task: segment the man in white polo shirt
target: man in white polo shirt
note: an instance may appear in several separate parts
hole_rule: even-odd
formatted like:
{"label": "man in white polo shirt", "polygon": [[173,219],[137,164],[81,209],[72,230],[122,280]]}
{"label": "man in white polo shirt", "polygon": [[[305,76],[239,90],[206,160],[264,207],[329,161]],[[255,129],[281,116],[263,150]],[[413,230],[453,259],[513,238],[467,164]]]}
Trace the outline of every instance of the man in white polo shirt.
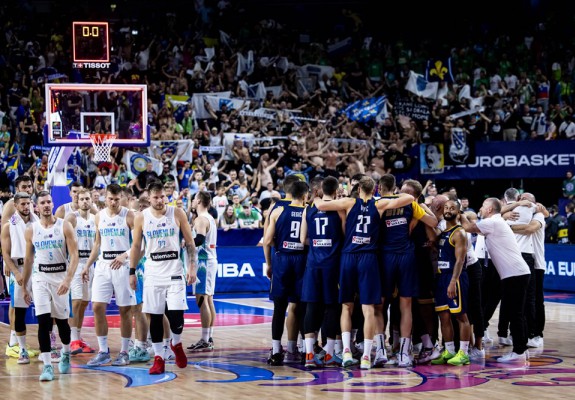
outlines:
{"label": "man in white polo shirt", "polygon": [[461,224],[467,232],[479,233],[485,236],[486,247],[501,278],[501,289],[502,295],[501,306],[504,310],[504,315],[509,317],[511,334],[513,338],[513,348],[512,352],[498,358],[497,362],[524,362],[528,361],[526,326],[524,307],[530,276],[529,267],[523,258],[513,232],[510,227],[501,216],[501,204],[497,198],[489,198],[484,201],[480,211],[483,220],[476,222],[470,222],[464,214],[461,215]]}

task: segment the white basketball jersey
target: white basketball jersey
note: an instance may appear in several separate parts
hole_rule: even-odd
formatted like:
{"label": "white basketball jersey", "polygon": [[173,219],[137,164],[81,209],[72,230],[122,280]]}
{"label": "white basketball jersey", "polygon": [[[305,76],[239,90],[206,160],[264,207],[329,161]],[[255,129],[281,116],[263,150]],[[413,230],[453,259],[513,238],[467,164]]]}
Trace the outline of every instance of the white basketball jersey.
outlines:
{"label": "white basketball jersey", "polygon": [[127,207],[122,207],[118,215],[110,216],[106,208],[102,210],[98,213],[99,217],[98,229],[101,240],[99,261],[111,262],[118,256],[126,252],[130,249],[131,241],[131,232],[127,224],[126,218],[128,211]]}
{"label": "white basketball jersey", "polygon": [[70,214],[75,212],[75,211],[72,205],[72,202],[69,202],[64,204],[64,217],[68,216]]}
{"label": "white basketball jersey", "polygon": [[180,257],[180,228],[176,222],[174,216],[175,207],[171,206],[167,206],[166,213],[159,218],[153,216],[151,207],[147,208],[143,211],[144,222],[143,229],[143,234],[146,242],[145,251],[146,256],[144,277],[155,276],[159,278],[164,278],[180,276],[184,273],[183,263]]}
{"label": "white basketball jersey", "polygon": [[75,229],[76,237],[78,242],[79,262],[84,263],[89,258],[94,242],[96,234],[95,216],[89,212],[86,220],[81,215],[79,211],[75,211],[74,213],[76,217],[76,225]]}
{"label": "white basketball jersey", "polygon": [[15,212],[9,220],[9,230],[11,242],[11,252],[10,256],[15,262],[16,266],[21,267],[23,264],[23,260],[25,256],[26,250],[25,232],[28,225],[37,221],[38,221],[38,217],[32,212],[30,215],[30,219],[28,223],[24,222],[24,221],[18,212]]}
{"label": "white basketball jersey", "polygon": [[67,253],[65,239],[63,231],[63,224],[64,220],[58,218],[54,224],[47,229],[43,227],[39,221],[33,222],[33,234],[32,241],[35,249],[33,273],[35,281],[43,281],[51,284],[58,285],[62,282],[65,277],[67,268]]}
{"label": "white basketball jersey", "polygon": [[[217,226],[214,219],[208,212],[205,212],[197,215],[206,218],[209,222],[209,229],[206,235],[205,242],[197,248],[198,254],[198,259],[216,259],[217,257],[216,253],[217,235]],[[196,232],[194,230],[194,237]]]}

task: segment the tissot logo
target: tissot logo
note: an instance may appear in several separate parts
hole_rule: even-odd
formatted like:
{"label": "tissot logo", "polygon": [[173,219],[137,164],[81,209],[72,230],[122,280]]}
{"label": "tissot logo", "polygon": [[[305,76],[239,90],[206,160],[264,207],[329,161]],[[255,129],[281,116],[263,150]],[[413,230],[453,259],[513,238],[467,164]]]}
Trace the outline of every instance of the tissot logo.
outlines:
{"label": "tissot logo", "polygon": [[110,63],[89,62],[86,62],[82,63],[73,63],[73,68],[82,69],[100,69],[98,68],[105,69],[110,68]]}

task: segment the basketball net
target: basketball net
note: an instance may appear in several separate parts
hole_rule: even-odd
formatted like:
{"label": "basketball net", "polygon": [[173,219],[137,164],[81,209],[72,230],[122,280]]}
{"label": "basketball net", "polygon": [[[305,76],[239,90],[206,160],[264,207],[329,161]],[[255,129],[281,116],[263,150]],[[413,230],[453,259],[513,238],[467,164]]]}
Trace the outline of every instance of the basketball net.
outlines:
{"label": "basketball net", "polygon": [[89,137],[91,142],[94,149],[93,161],[98,162],[109,162],[111,158],[110,155],[113,144],[116,138],[116,134],[90,134]]}

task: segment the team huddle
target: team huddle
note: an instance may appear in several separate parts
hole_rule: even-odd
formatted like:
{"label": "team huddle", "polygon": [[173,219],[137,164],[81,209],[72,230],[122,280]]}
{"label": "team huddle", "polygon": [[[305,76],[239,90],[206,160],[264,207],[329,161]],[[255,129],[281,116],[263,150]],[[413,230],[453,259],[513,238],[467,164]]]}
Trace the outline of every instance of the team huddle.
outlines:
{"label": "team huddle", "polygon": [[[185,368],[188,362],[181,340],[184,323],[184,312],[188,309],[186,285],[193,285],[202,318],[202,339],[187,349],[194,350],[213,350],[212,332],[215,315],[213,298],[217,268],[216,253],[217,230],[214,219],[208,212],[211,198],[207,193],[198,193],[191,204],[196,213],[193,230],[184,211],[167,204],[163,183],[153,181],[136,202],[131,204],[124,188],[114,184],[107,186],[105,200],[106,207],[98,211],[93,207],[91,192],[74,183],[70,191],[72,202],[60,206],[55,212],[51,194],[45,190],[36,194],[34,204],[31,178],[25,175],[15,180],[16,194],[3,208],[1,237],[5,268],[10,274],[10,310],[11,336],[7,354],[18,358],[18,364],[28,364],[36,354],[44,365],[39,381],[54,380],[53,362],[57,362],[60,374],[70,373],[70,355],[85,353],[97,353],[87,362],[88,366],[116,365],[124,366],[132,362],[148,362],[155,355],[149,374],[163,374],[165,369],[165,359],[174,359],[178,368]],[[105,312],[113,297],[119,310],[120,318],[121,349],[113,361],[108,345],[108,323]],[[38,322],[39,354],[27,348],[25,314],[33,301]],[[81,337],[84,313],[91,301],[99,350],[92,349]],[[53,332],[57,329],[62,344],[60,353],[54,348]],[[135,343],[130,349],[132,325],[135,320]]]}
{"label": "team huddle", "polygon": [[[423,187],[417,180],[405,180],[398,193],[394,175],[384,174],[377,184],[378,199],[374,198],[377,183],[366,175],[357,179],[349,197],[340,198],[338,180],[332,177],[313,179],[310,185],[290,175],[283,181],[286,198],[275,202],[264,227],[264,252],[271,282],[270,297],[274,304],[272,324],[272,346],[268,363],[275,366],[290,362],[302,362],[309,368],[359,365],[362,370],[391,364],[409,368],[414,362],[460,366],[485,358],[484,333],[497,304],[501,301],[499,328],[500,345],[513,345],[513,351],[499,358],[499,362],[527,361],[527,348],[542,346],[542,325],[530,322],[525,316],[535,315],[535,279],[541,276],[534,273],[533,238],[529,248],[520,248],[515,236],[544,231],[543,211],[527,193],[521,201],[509,201],[503,210],[499,199],[487,198],[480,209],[481,220],[474,212],[463,212],[459,201],[454,196],[438,195],[430,199],[429,204],[419,203]],[[483,285],[482,270],[495,272],[498,281],[489,281],[489,291],[500,293],[499,299],[490,295],[487,302],[496,306],[485,314],[481,294]],[[387,356],[385,331],[389,324],[391,334],[389,341],[393,354]],[[287,328],[287,350],[283,349],[281,342],[285,324]],[[419,355],[414,358],[412,338],[420,347]],[[440,327],[443,351],[438,343]],[[521,214],[529,214],[526,222],[521,220]],[[302,349],[297,348],[300,336]],[[533,303],[533,311],[526,309]],[[456,330],[452,321],[458,321]]]}

